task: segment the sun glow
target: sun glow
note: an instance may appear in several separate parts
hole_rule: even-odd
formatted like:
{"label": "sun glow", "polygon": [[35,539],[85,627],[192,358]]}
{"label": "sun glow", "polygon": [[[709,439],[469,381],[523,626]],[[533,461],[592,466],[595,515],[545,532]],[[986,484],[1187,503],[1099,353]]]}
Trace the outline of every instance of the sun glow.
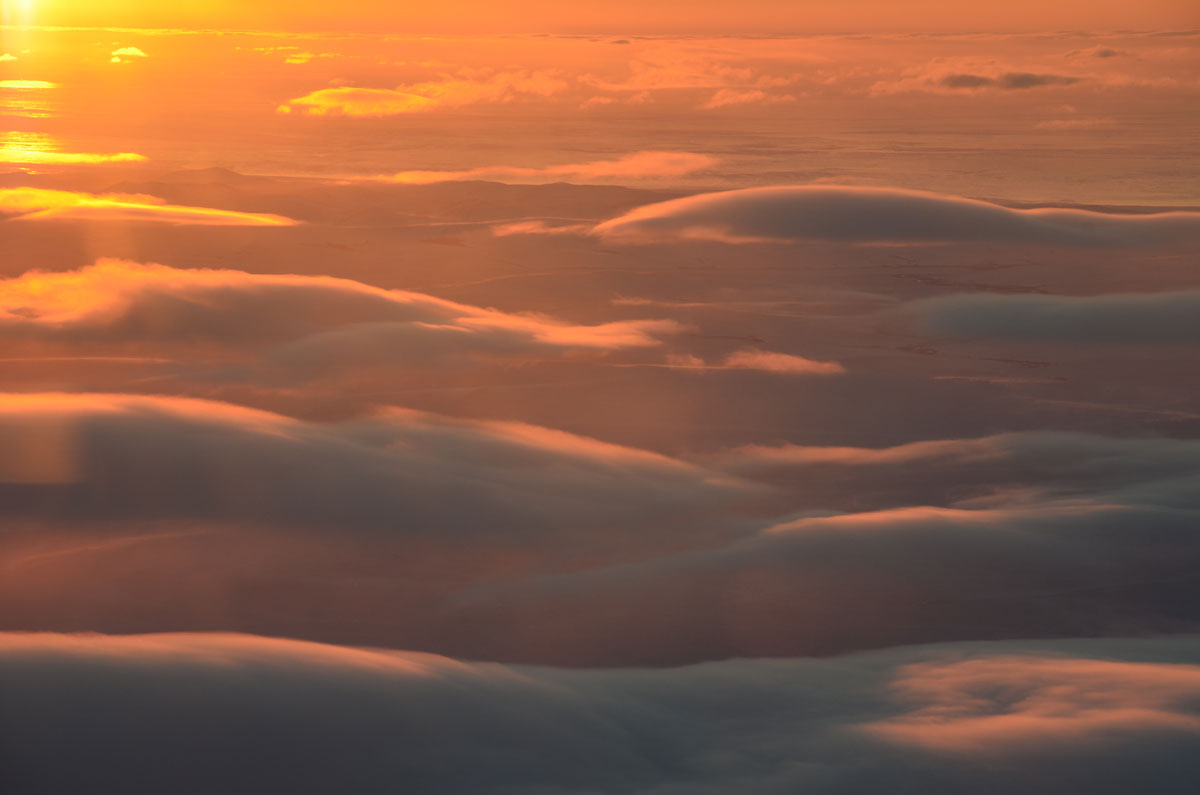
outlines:
{"label": "sun glow", "polygon": [[19,25],[26,25],[33,24],[38,0],[0,0],[0,19],[4,24]]}

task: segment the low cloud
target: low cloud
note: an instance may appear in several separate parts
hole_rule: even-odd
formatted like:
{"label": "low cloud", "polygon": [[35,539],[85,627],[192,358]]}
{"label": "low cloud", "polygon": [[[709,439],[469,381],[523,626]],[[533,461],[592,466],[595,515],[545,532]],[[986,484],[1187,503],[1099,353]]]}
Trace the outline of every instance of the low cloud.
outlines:
{"label": "low cloud", "polygon": [[86,787],[132,793],[314,792],[394,793],[399,780],[410,795],[467,795],[481,791],[565,795],[612,791],[638,795],[802,792],[818,794],[885,791],[899,782],[920,793],[1048,792],[1063,781],[1097,795],[1117,795],[1138,788],[1182,795],[1200,773],[1194,749],[1199,734],[1200,650],[1195,639],[987,644],[923,647],[829,660],[736,661],[672,670],[565,671],[463,662],[421,654],[329,646],[241,635],[68,636],[0,634],[0,679],[11,683],[0,718],[0,743],[21,750],[6,765],[6,780],[20,792],[64,792]]}
{"label": "low cloud", "polygon": [[706,465],[741,477],[768,482],[791,490],[797,500],[795,507],[805,509],[878,510],[916,504],[941,506],[1018,504],[1050,499],[1081,499],[1107,489],[1130,495],[1155,493],[1157,483],[1200,477],[1200,443],[1192,440],[1111,437],[1058,431],[1031,431],[974,438],[921,441],[887,448],[763,445],[748,446],[698,459]]}
{"label": "low cloud", "polygon": [[[376,644],[389,642],[469,658],[580,666],[679,664],[726,658],[822,654],[932,641],[1187,631],[1200,627],[1200,592],[1191,573],[1200,550],[1196,534],[1200,448],[1195,442],[1046,433],[920,443],[893,448],[752,448],[685,461],[521,423],[463,420],[397,409],[337,422],[311,422],[205,401],[108,395],[13,395],[0,402],[0,446],[12,452],[0,467],[0,495],[5,531],[0,537],[0,614],[9,625],[135,631],[232,625],[260,632]],[[131,590],[81,608],[80,599],[118,576]]]}
{"label": "low cloud", "polygon": [[709,659],[827,654],[931,641],[1121,634],[1136,626],[1139,632],[1194,631],[1200,624],[1200,594],[1189,574],[1200,550],[1195,534],[1195,477],[1157,482],[1154,489],[1112,497],[1113,502],[1065,500],[990,508],[915,507],[839,515],[812,515],[776,526],[722,549],[711,548],[608,569],[543,577],[470,590],[444,606],[430,626],[442,649],[459,656],[577,665],[665,665]]}
{"label": "low cloud", "polygon": [[635,242],[687,239],[710,240],[728,243],[785,242],[813,239],[858,243],[944,243],[986,241],[1091,246],[1151,246],[1200,240],[1200,213],[1180,212],[1134,215],[1063,209],[1013,209],[982,201],[930,193],[883,188],[823,186],[798,186],[747,189],[693,196],[642,207],[595,227],[594,234],[605,238]]}
{"label": "low cloud", "polygon": [[[0,395],[0,439],[11,453],[0,470],[3,512],[8,518],[81,524],[149,520],[205,520],[315,529],[388,538],[490,539],[515,550],[535,538],[575,547],[578,554],[594,544],[613,545],[607,534],[620,534],[628,546],[636,535],[670,533],[682,523],[697,522],[716,506],[756,492],[745,481],[671,458],[522,423],[457,420],[414,411],[386,410],[369,417],[337,423],[307,423],[274,414],[208,401],[114,395],[50,395]],[[604,532],[590,539],[587,530]]]}
{"label": "low cloud", "polygon": [[319,90],[289,101],[277,109],[286,114],[294,113],[315,116],[384,117],[485,103],[505,103],[526,99],[548,97],[565,91],[569,84],[553,73],[538,71],[514,71],[498,73],[487,77],[448,77],[444,80],[406,85],[393,89],[382,89],[341,86]]}
{"label": "low cloud", "polygon": [[480,180],[539,183],[558,181],[587,181],[621,179],[639,179],[683,176],[712,168],[718,163],[718,159],[707,155],[688,152],[658,151],[643,151],[622,156],[614,160],[602,160],[542,167],[489,166],[460,171],[403,171],[389,178],[396,182],[422,184],[447,181]]}
{"label": "low cloud", "polygon": [[[894,744],[935,752],[983,759],[1036,753],[1047,747],[1066,747],[1077,750],[1116,745],[1136,736],[1190,736],[1200,742],[1200,715],[1178,708],[1200,696],[1200,667],[1188,665],[1159,665],[1105,660],[998,657],[962,661],[925,663],[906,666],[891,687],[901,700],[914,706],[913,712],[869,725],[866,730]],[[981,691],[1006,693],[1003,699],[977,698]]]}
{"label": "low cloud", "polygon": [[104,259],[93,266],[72,272],[32,272],[0,282],[0,340],[57,345],[68,351],[136,348],[144,352],[170,355],[184,350],[245,360],[289,378],[316,378],[353,368],[470,366],[484,360],[534,358],[657,346],[661,336],[676,334],[684,327],[671,320],[627,320],[591,325],[576,325],[541,315],[509,313],[458,303],[415,292],[382,289],[351,280],[328,277],[256,274],[231,270],[188,270]]}
{"label": "low cloud", "polygon": [[901,310],[928,333],[973,338],[1062,342],[1077,344],[1190,345],[1200,344],[1200,291],[1086,296],[1013,296],[969,294],[945,296],[911,303]]}
{"label": "low cloud", "polygon": [[[281,227],[297,225],[297,221],[275,214],[239,212],[201,207],[172,205],[154,196],[121,194],[94,194],[34,188],[0,188],[0,215],[7,215],[14,221],[71,221],[92,220],[118,222],[148,222],[180,225]],[[52,160],[48,162],[73,162],[72,157],[91,157],[66,155],[66,160]],[[128,158],[118,154],[117,163]],[[77,162],[97,162],[85,159]],[[142,156],[133,155],[133,161]]]}

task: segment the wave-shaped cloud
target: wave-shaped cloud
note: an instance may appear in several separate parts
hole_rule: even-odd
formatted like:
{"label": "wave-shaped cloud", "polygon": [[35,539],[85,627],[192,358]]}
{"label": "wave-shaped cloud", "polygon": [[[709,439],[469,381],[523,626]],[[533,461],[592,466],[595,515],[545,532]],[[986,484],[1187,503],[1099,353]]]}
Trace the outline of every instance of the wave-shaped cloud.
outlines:
{"label": "wave-shaped cloud", "polygon": [[925,647],[831,660],[738,661],[674,670],[563,671],[472,663],[411,653],[338,647],[236,635],[73,636],[0,634],[0,681],[5,682],[0,741],[7,750],[5,780],[20,793],[118,790],[132,795],[351,791],[365,795],[394,793],[399,782],[410,795],[466,795],[485,791],[553,795],[617,792],[631,795],[876,792],[902,785],[924,793],[1060,791],[1062,781],[1101,795],[1124,793],[1135,787],[1182,795],[1200,772],[1194,748],[1200,733],[1200,645],[1193,639]]}
{"label": "wave-shaped cloud", "polygon": [[787,242],[811,239],[856,243],[945,243],[985,241],[1090,246],[1151,246],[1200,240],[1200,212],[1172,212],[1138,215],[1063,209],[1013,209],[982,201],[931,193],[885,188],[830,186],[797,186],[746,189],[692,196],[642,207],[596,226],[594,234],[611,239],[638,241],[685,239],[715,240],[728,243]]}
{"label": "wave-shaped cloud", "polygon": [[[1121,634],[1133,625],[1146,632],[1189,631],[1200,625],[1200,591],[1189,574],[1200,551],[1195,535],[1196,509],[1156,504],[1110,505],[1064,501],[1017,507],[963,509],[913,508],[804,518],[775,527],[723,549],[711,548],[629,565],[476,588],[447,603],[432,625],[442,649],[456,655],[575,665],[658,665],[727,658],[824,654],[940,640]],[[1186,502],[1197,486],[1196,478],[1160,485],[1162,502]]]}
{"label": "wave-shaped cloud", "polygon": [[73,272],[32,272],[0,282],[0,338],[89,347],[133,345],[166,353],[179,346],[209,346],[233,355],[258,354],[266,364],[296,377],[370,365],[459,366],[484,358],[556,355],[566,351],[598,351],[657,346],[660,336],[681,330],[679,324],[666,320],[633,320],[578,326],[540,315],[514,314],[462,304],[415,292],[382,289],[344,278],[262,274],[231,270],[182,269],[105,259],[94,265]]}
{"label": "wave-shaped cloud", "polygon": [[[1196,535],[1200,450],[1196,442],[1047,433],[921,443],[880,450],[849,448],[751,448],[689,462],[519,423],[468,421],[398,410],[341,422],[306,422],[222,404],[132,396],[14,395],[0,400],[0,509],[6,527],[0,549],[0,615],[12,626],[130,630],[224,626],[369,643],[394,642],[465,657],[576,665],[673,664],[715,659],[838,652],[926,641],[1182,630],[1200,627],[1200,592],[1191,573],[1200,552]],[[119,576],[132,590],[80,608],[79,599]]]}
{"label": "wave-shaped cloud", "polygon": [[1112,294],[1091,296],[997,295],[951,295],[910,303],[902,310],[928,332],[955,336],[1015,340],[1039,340],[1083,344],[1175,345],[1200,343],[1200,290],[1182,290],[1173,292]]}
{"label": "wave-shaped cloud", "polygon": [[[575,664],[665,664],[731,657],[825,653],[936,640],[1118,633],[1131,626],[1162,631],[1195,628],[1200,620],[1200,591],[1187,573],[1200,553],[1194,531],[1200,506],[1200,445],[1188,440],[1123,439],[1055,432],[1032,432],[971,439],[924,442],[883,449],[799,447],[748,448],[702,459],[710,467],[771,483],[787,493],[800,516],[733,543],[612,568],[540,578],[467,592],[447,605],[437,622],[444,649],[466,656],[503,654],[503,658]],[[570,644],[557,641],[570,626]]]}
{"label": "wave-shaped cloud", "polygon": [[[93,220],[128,222],[154,222],[181,225],[226,226],[260,226],[269,227],[292,226],[300,223],[284,216],[264,213],[253,213],[169,204],[154,196],[118,194],[97,195],[86,193],[34,188],[2,188],[0,192],[0,215],[8,215],[19,221],[70,220]],[[29,162],[75,162],[70,155],[59,155],[67,160],[45,160]],[[141,158],[118,155],[116,162]],[[109,162],[85,159],[77,162]]]}
{"label": "wave-shaped cloud", "polygon": [[[457,420],[413,411],[389,410],[368,418],[329,424],[311,423],[215,402],[122,395],[0,395],[0,436],[13,452],[3,465],[8,514],[82,521],[153,516],[261,521],[279,525],[338,527],[345,531],[485,535],[493,533],[567,532],[573,527],[651,528],[657,519],[673,525],[707,505],[753,491],[738,479],[664,456],[521,423]],[[233,475],[236,470],[253,471],[259,486],[246,491]],[[46,486],[57,484],[65,501],[57,506],[45,504]],[[22,484],[40,484],[31,493]]]}
{"label": "wave-shaped cloud", "polygon": [[749,446],[702,457],[699,461],[716,469],[793,489],[801,507],[849,510],[874,510],[914,504],[938,505],[1027,503],[1050,497],[1086,498],[1106,489],[1124,494],[1155,493],[1159,484],[1200,478],[1200,444],[1193,440],[1161,438],[1115,438],[1091,434],[1054,431],[1031,431],[974,438],[923,441],[883,448],[801,446],[797,445]]}

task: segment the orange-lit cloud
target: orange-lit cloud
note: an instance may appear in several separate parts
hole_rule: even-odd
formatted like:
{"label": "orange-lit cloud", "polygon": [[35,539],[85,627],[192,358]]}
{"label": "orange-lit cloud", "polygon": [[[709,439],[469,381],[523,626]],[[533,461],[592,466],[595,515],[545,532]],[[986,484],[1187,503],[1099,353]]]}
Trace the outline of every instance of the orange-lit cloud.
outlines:
{"label": "orange-lit cloud", "polygon": [[445,181],[490,180],[517,182],[584,181],[684,176],[711,168],[718,163],[718,159],[707,155],[687,152],[645,151],[622,156],[614,160],[602,160],[542,167],[487,166],[461,171],[413,171],[401,172],[389,178],[397,182],[421,184]]}
{"label": "orange-lit cloud", "polygon": [[867,725],[864,730],[891,743],[938,752],[986,757],[1005,756],[1015,751],[1036,754],[1048,746],[1096,747],[1110,744],[1130,736],[1180,733],[1200,739],[1200,717],[1186,707],[1200,699],[1200,667],[1092,660],[1002,657],[961,662],[916,664],[901,671],[892,689],[896,697],[916,707],[903,716]]}
{"label": "orange-lit cloud", "polygon": [[[20,221],[66,220],[74,221],[83,220],[134,222],[152,222],[182,225],[232,226],[291,226],[298,222],[278,215],[238,212],[208,208],[171,205],[154,196],[117,194],[102,195],[34,188],[0,188],[0,213],[7,214]],[[55,154],[47,154],[48,160],[32,160],[16,162],[71,162],[80,163],[115,162],[88,158],[107,156],[57,155],[68,159],[55,159]],[[116,162],[136,161],[142,156],[134,155],[126,159],[118,154]]]}
{"label": "orange-lit cloud", "polygon": [[525,71],[508,71],[485,76],[448,77],[444,80],[414,84],[392,89],[380,89],[343,86],[318,90],[302,97],[290,100],[278,109],[281,113],[297,113],[318,116],[383,117],[484,103],[505,103],[517,100],[552,96],[565,90],[569,85],[556,75],[547,72]]}
{"label": "orange-lit cloud", "polygon": [[162,266],[108,260],[78,271],[54,273],[33,272],[0,282],[0,335],[65,344],[167,346],[186,342],[225,346],[242,355],[252,352],[265,357],[265,365],[295,376],[318,378],[349,369],[467,366],[491,359],[563,355],[570,350],[599,352],[660,345],[660,336],[675,334],[683,327],[670,320],[632,320],[579,326],[544,316],[514,314],[452,302],[419,293],[382,289],[349,280],[327,277],[252,274],[233,270],[178,270]]}

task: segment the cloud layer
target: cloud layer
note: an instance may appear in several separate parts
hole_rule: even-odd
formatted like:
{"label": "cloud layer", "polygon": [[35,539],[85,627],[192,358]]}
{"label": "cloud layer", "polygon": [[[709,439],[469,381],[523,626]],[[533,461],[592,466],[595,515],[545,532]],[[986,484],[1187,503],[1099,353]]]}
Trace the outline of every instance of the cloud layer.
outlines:
{"label": "cloud layer", "polygon": [[88,789],[143,793],[255,793],[264,791],[394,793],[399,783],[411,795],[465,795],[469,793],[683,795],[876,792],[885,789],[911,793],[1024,792],[1040,795],[1060,791],[1063,780],[1095,793],[1128,793],[1134,784],[1168,795],[1184,794],[1200,772],[1192,749],[1200,736],[1200,652],[1194,639],[916,648],[834,660],[741,661],[666,671],[629,670],[573,672],[464,663],[428,655],[335,647],[235,635],[70,636],[1,635],[0,680],[5,682],[0,744],[12,750],[5,777],[19,792],[34,794]]}
{"label": "cloud layer", "polygon": [[716,240],[729,243],[784,242],[813,239],[855,243],[937,243],[986,241],[1091,246],[1148,246],[1187,242],[1200,238],[1200,213],[1174,212],[1145,215],[1123,215],[1077,210],[1047,209],[1018,210],[980,201],[929,193],[882,188],[800,186],[746,189],[688,197],[639,208],[596,227],[595,234],[610,239],[640,241],[683,239]]}

